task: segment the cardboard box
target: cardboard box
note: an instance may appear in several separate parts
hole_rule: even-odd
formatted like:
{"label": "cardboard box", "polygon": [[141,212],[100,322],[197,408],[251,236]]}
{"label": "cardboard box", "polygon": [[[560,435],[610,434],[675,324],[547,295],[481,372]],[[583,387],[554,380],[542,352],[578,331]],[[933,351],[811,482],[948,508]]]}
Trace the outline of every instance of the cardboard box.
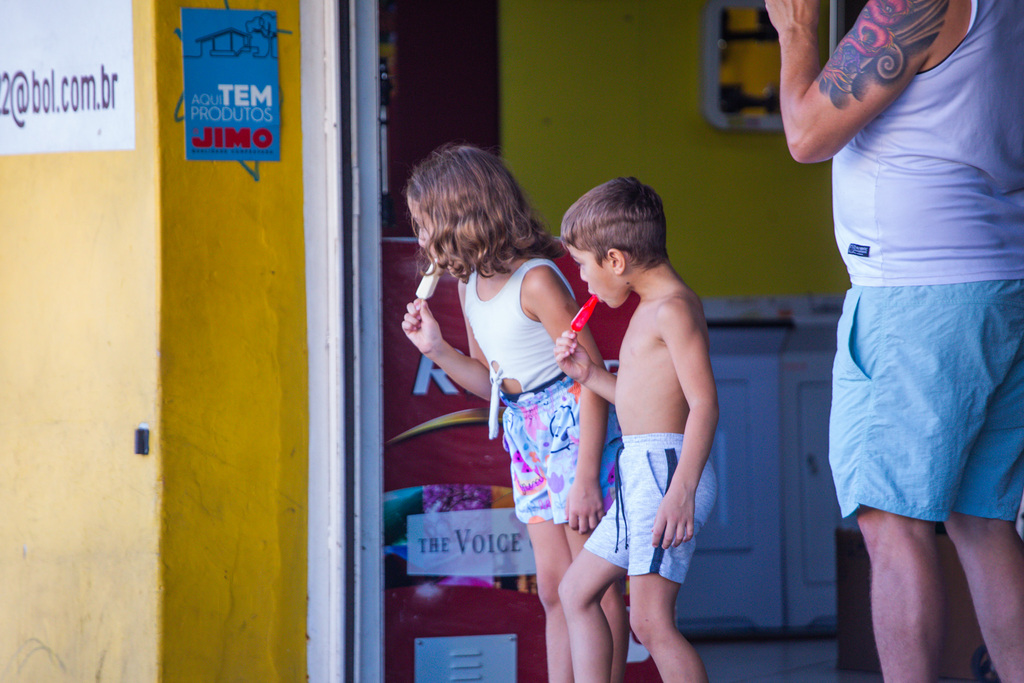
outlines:
{"label": "cardboard box", "polygon": [[[838,669],[846,669],[879,672],[880,668],[872,626],[870,600],[870,561],[862,535],[859,530],[836,529],[837,577],[837,627]],[[946,581],[947,597],[945,640],[940,663],[940,677],[976,681],[971,668],[971,660],[983,643],[966,580],[954,547],[948,536],[941,534],[937,538],[941,564]]]}

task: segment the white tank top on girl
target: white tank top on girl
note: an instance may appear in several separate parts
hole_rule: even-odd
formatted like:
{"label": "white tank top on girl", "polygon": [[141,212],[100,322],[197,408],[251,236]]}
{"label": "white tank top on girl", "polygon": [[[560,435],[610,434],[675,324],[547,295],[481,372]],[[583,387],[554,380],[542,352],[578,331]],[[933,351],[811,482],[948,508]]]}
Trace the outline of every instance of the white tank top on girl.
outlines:
{"label": "white tank top on girl", "polygon": [[931,285],[1024,278],[1024,51],[1024,0],[974,0],[970,27],[962,43],[939,66],[915,76],[903,93],[834,157],[833,164],[833,191],[836,240],[855,286]]}
{"label": "white tank top on girl", "polygon": [[475,338],[488,361],[497,363],[502,377],[517,380],[525,393],[557,377],[561,372],[554,358],[553,341],[543,324],[528,317],[521,307],[521,286],[525,274],[534,267],[545,266],[553,269],[571,292],[568,281],[551,260],[537,258],[527,261],[514,272],[496,296],[486,301],[481,300],[477,293],[477,273],[472,273],[468,279],[465,295],[465,312]]}

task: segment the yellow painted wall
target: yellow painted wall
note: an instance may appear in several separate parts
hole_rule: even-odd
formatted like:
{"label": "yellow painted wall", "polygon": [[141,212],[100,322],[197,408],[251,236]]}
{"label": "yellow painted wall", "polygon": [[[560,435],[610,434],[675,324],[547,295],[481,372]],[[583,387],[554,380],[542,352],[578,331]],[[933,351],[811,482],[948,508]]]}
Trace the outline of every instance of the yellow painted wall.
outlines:
{"label": "yellow painted wall", "polygon": [[[156,29],[161,189],[161,363],[165,502],[161,519],[163,600],[162,675],[166,683],[303,681],[305,676],[308,409],[300,110],[298,4],[293,2],[230,2],[231,9],[276,10],[279,31],[279,62],[282,114],[281,161],[260,163],[258,182],[238,163],[185,161],[183,124],[174,122],[174,109],[183,88],[181,46],[173,30],[180,26],[180,3],[158,0]],[[224,8],[223,1],[189,2],[192,7]]]}
{"label": "yellow painted wall", "polygon": [[634,175],[655,188],[664,199],[669,223],[669,250],[674,265],[702,296],[742,296],[840,292],[849,284],[832,236],[830,164],[803,166],[791,160],[781,133],[725,132],[713,128],[700,114],[701,2],[688,0],[500,0],[501,140],[506,159],[555,233],[566,208],[588,189],[618,175]]}
{"label": "yellow painted wall", "polygon": [[0,156],[0,465],[0,681],[60,682],[65,681],[155,681],[158,674],[160,449],[156,443],[148,456],[134,455],[134,429],[142,420],[159,430],[157,162],[155,151],[155,83],[152,6],[137,1],[133,4],[136,149],[132,151]]}
{"label": "yellow painted wall", "polygon": [[[280,29],[280,66],[283,115],[281,162],[260,164],[258,183],[236,162],[185,162],[183,127],[173,115],[183,85],[179,38],[179,3],[134,1],[136,150],[0,157],[0,459],[0,681],[73,682],[228,681],[288,682],[305,680],[306,578],[307,401],[299,75],[298,4],[252,3],[243,8],[277,10]],[[143,420],[152,427],[151,454],[134,455],[134,429]]]}

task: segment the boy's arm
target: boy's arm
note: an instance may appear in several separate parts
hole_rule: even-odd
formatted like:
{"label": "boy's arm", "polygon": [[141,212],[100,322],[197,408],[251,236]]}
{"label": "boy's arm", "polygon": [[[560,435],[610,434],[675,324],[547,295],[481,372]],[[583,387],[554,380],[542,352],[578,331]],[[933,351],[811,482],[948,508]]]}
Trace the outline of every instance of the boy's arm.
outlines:
{"label": "boy's arm", "polygon": [[677,546],[693,538],[694,526],[695,493],[711,449],[719,414],[717,391],[710,361],[706,324],[699,300],[688,301],[673,299],[660,306],[657,316],[659,330],[671,356],[676,375],[689,409],[684,429],[684,437],[678,465],[657,513],[652,531],[652,545],[660,545],[665,548]]}

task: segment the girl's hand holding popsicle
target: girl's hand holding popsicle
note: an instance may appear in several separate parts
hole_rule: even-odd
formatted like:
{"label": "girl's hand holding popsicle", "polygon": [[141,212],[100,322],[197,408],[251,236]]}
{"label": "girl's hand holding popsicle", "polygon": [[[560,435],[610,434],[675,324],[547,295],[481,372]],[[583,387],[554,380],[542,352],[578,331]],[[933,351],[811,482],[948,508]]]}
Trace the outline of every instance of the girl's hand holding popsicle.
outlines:
{"label": "girl's hand holding popsicle", "polygon": [[442,345],[443,339],[439,325],[433,315],[426,300],[419,298],[407,304],[407,309],[402,322],[402,328],[407,337],[417,348],[420,352],[429,357]]}
{"label": "girl's hand holding popsicle", "polygon": [[415,292],[416,299],[407,305],[407,310],[402,323],[402,328],[407,337],[412,341],[419,351],[428,357],[443,341],[439,325],[431,313],[427,300],[433,296],[442,272],[432,261]]}

